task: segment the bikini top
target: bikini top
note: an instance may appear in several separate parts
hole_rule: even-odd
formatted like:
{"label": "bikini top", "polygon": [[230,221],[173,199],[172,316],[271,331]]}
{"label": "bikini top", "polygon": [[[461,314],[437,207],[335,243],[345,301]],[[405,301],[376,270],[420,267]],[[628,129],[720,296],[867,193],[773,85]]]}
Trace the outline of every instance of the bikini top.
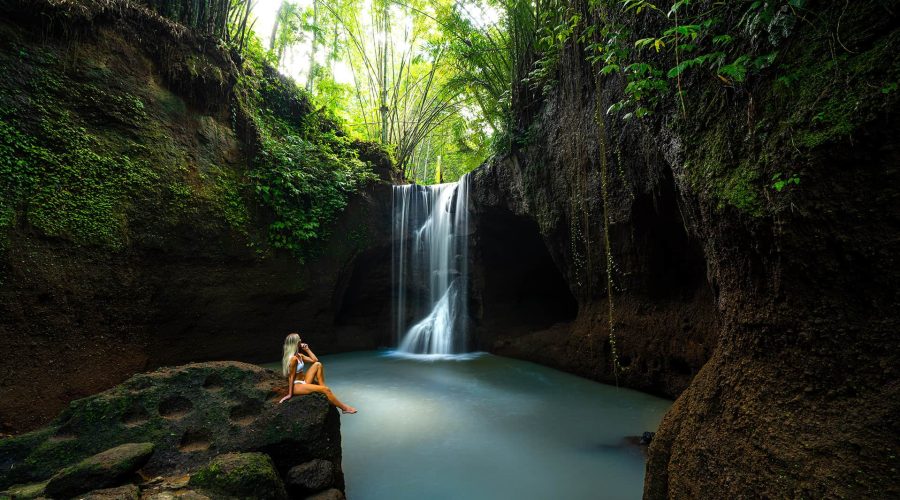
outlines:
{"label": "bikini top", "polygon": [[297,354],[295,354],[296,358],[297,358],[298,362],[295,373],[301,373],[303,370],[304,366],[304,362],[302,358]]}

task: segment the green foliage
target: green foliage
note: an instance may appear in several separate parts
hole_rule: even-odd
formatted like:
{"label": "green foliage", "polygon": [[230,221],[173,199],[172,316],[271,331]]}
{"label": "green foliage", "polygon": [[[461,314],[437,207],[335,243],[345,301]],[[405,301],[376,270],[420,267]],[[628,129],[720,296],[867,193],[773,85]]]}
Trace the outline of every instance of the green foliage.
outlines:
{"label": "green foliage", "polygon": [[[343,133],[335,118],[327,112],[315,112],[303,92],[272,69],[273,56],[252,36],[242,47],[244,59],[236,91],[240,112],[234,115],[236,126],[240,114],[251,132],[258,132],[249,150],[255,153],[248,172],[236,167],[237,139],[229,128],[211,116],[199,115],[174,95],[141,79],[122,78],[116,60],[95,64],[92,60],[79,59],[77,65],[63,64],[52,48],[36,53],[21,45],[0,54],[0,168],[0,230],[34,230],[81,244],[121,249],[129,243],[132,221],[141,218],[143,233],[155,237],[183,224],[196,226],[192,230],[221,232],[223,225],[253,239],[249,203],[254,197],[275,213],[267,232],[273,247],[289,249],[302,258],[312,253],[313,243],[327,235],[330,224],[346,205],[349,195],[374,176],[360,159],[353,141]],[[196,64],[211,64],[198,58]]]}
{"label": "green foliage", "polygon": [[[120,71],[122,65],[132,62],[112,57],[101,62],[91,58],[97,49],[89,44],[82,45],[82,55],[73,61],[59,56],[59,48],[50,43],[37,48],[2,39],[6,45],[0,58],[0,230],[8,235],[10,231],[32,231],[86,245],[99,245],[116,251],[126,246],[132,238],[132,221],[142,219],[142,234],[164,233],[183,223],[219,231],[222,223],[247,235],[249,216],[239,171],[218,162],[231,155],[220,151],[237,147],[232,132],[212,118],[191,112],[180,98],[160,87],[147,85],[147,80]],[[203,137],[201,143],[190,143],[198,133]]]}
{"label": "green foliage", "polygon": [[854,53],[843,52],[821,60],[816,46],[805,47],[798,64],[784,65],[773,91],[772,107],[781,106],[791,101],[790,112],[784,119],[784,127],[792,136],[797,145],[809,150],[849,137],[863,122],[872,119],[882,109],[890,109],[890,102],[896,102],[898,96],[892,90],[900,79],[900,61],[894,49],[900,38],[897,32],[865,50]]}
{"label": "green foliage", "polygon": [[230,10],[234,8],[233,0],[142,0],[146,5],[155,10],[161,15],[197,30],[216,36],[224,36],[226,32],[226,24]]}
{"label": "green foliage", "polygon": [[61,106],[57,95],[63,94],[111,120],[131,125],[146,118],[143,101],[136,96],[122,92],[110,92],[91,83],[74,84],[49,68],[58,62],[51,53],[31,54],[23,48],[18,51],[18,61],[4,60],[4,66],[13,74],[12,65],[26,66],[37,72],[28,84],[29,92],[21,97],[7,85],[0,87],[0,196],[3,208],[0,214],[0,227],[10,227],[18,223],[26,224],[48,235],[66,238],[83,245],[101,245],[116,249],[123,247],[127,237],[125,210],[131,197],[148,187],[158,177],[137,150],[132,154],[111,149],[105,138],[87,130],[68,106]]}
{"label": "green foliage", "polygon": [[125,243],[127,231],[123,208],[129,196],[147,188],[157,177],[143,160],[120,154],[110,154],[101,139],[74,124],[68,113],[61,113],[54,119],[45,118],[41,123],[39,134],[33,135],[22,131],[11,117],[0,117],[0,177],[3,181],[2,196],[4,207],[2,221],[7,226],[13,224],[15,207],[20,206],[27,215],[27,222],[48,235],[68,238],[80,244],[98,244],[120,249]]}
{"label": "green foliage", "polygon": [[242,107],[248,114],[259,134],[258,152],[253,160],[249,179],[260,200],[274,211],[275,219],[269,226],[269,241],[274,247],[290,250],[301,260],[315,253],[313,243],[329,235],[329,227],[346,205],[350,195],[365,183],[375,178],[369,166],[360,160],[350,138],[346,136],[331,118],[312,111],[306,93],[291,81],[277,75],[258,54],[250,54],[246,74],[241,77],[237,89],[242,100]]}
{"label": "green foliage", "polygon": [[779,172],[772,176],[772,182],[773,180],[772,188],[777,191],[780,192],[791,184],[795,185],[799,185],[800,181],[799,177],[793,174],[790,174],[784,177],[782,173]]}
{"label": "green foliage", "polygon": [[275,211],[276,219],[270,226],[270,240],[276,247],[290,249],[304,256],[305,244],[327,234],[327,227],[346,206],[348,197],[369,177],[367,168],[357,157],[348,144],[336,136],[316,138],[315,142],[296,135],[287,135],[277,139],[265,138],[255,168],[250,176],[261,199]]}
{"label": "green foliage", "polygon": [[537,42],[534,50],[541,55],[535,62],[533,69],[523,81],[539,89],[544,95],[549,94],[557,84],[555,77],[561,53],[576,31],[582,21],[581,15],[573,11],[571,5],[561,2],[546,2],[542,9],[536,10],[537,24]]}
{"label": "green foliage", "polygon": [[[579,34],[575,41],[584,47],[588,61],[598,66],[601,76],[621,74],[626,80],[623,99],[609,107],[608,113],[623,113],[625,119],[650,115],[674,93],[684,114],[688,114],[681,80],[692,71],[705,70],[715,75],[723,86],[733,86],[743,83],[748,77],[772,65],[778,54],[777,49],[758,56],[740,52],[736,40],[756,37],[760,30],[780,30],[780,34],[769,36],[769,43],[773,47],[790,32],[794,22],[794,16],[784,14],[783,4],[799,9],[803,2],[799,0],[783,0],[779,2],[751,2],[738,20],[728,23],[723,21],[732,5],[726,2],[694,6],[692,0],[676,0],[667,11],[646,0],[621,0],[616,7],[597,0],[589,0],[589,7],[603,22],[598,25],[579,26],[581,15],[570,14],[543,17],[550,23],[542,27],[542,56],[536,63],[532,73],[533,83],[543,82],[545,90],[553,87],[553,76],[559,53],[575,32]],[[615,21],[624,15],[635,17],[638,25],[645,16],[654,16],[650,23],[662,21],[663,29],[657,33],[643,33],[637,39],[631,29],[635,22]]]}

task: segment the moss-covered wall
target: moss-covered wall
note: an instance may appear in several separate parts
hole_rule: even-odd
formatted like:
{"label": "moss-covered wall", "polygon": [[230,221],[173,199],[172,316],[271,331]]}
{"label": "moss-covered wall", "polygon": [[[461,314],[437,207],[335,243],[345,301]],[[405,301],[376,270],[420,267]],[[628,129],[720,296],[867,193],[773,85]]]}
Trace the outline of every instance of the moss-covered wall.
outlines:
{"label": "moss-covered wall", "polygon": [[[252,200],[243,188],[246,159],[241,145],[222,113],[199,113],[154,76],[154,63],[115,34],[108,33],[98,42],[36,44],[6,23],[0,60],[0,153],[2,188],[3,231],[32,231],[43,236],[64,239],[83,246],[95,246],[112,251],[122,251],[135,236],[137,220],[153,225],[139,230],[162,234],[180,224],[198,223],[225,227],[248,236]],[[210,217],[197,217],[198,212],[206,212]]]}
{"label": "moss-covered wall", "polygon": [[[389,220],[380,210],[389,203],[390,158],[375,146],[351,141],[332,120],[315,112],[303,92],[252,55],[246,58],[224,50],[219,44],[127,2],[86,3],[10,2],[0,7],[0,334],[5,360],[0,371],[0,431],[28,429],[46,421],[69,401],[105,389],[136,372],[165,364],[214,359],[265,361],[277,358],[284,333],[301,329],[319,352],[377,347],[382,337],[378,329],[346,331],[335,318],[342,311],[349,278],[361,255],[388,244]],[[63,363],[65,376],[48,367],[48,357]]]}
{"label": "moss-covered wall", "polygon": [[[561,44],[550,76],[555,82],[540,100],[516,110],[529,129],[523,145],[509,156],[473,173],[472,192],[483,208],[535,221],[554,261],[580,305],[577,320],[497,343],[496,349],[604,380],[647,389],[685,388],[664,420],[649,449],[645,498],[856,498],[898,496],[895,474],[900,453],[896,436],[898,343],[900,224],[898,86],[900,60],[895,49],[900,35],[896,2],[775,1],[771,2],[680,2],[680,16],[668,14],[674,2],[600,2],[586,0],[559,4],[567,16],[580,16],[575,33]],[[691,51],[715,50],[713,36],[728,32],[733,38],[722,64],[747,56],[746,72],[701,64],[675,78],[665,76]],[[651,43],[677,24],[686,30],[685,8],[715,26],[676,57],[672,37],[656,50]],[[769,9],[763,22],[746,24],[747,14]]]}

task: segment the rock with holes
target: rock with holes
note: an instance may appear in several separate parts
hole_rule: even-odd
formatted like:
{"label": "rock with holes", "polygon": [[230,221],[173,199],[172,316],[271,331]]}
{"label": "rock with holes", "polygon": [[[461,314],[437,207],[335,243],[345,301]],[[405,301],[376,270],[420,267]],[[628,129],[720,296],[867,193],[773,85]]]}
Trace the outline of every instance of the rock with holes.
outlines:
{"label": "rock with holes", "polygon": [[85,459],[74,465],[64,468],[52,477],[45,487],[45,494],[55,498],[69,498],[87,492],[118,485],[126,481],[149,460],[153,453],[155,446],[151,443],[126,443],[107,450]]}
{"label": "rock with holes", "polygon": [[342,489],[340,415],[321,394],[294,398],[283,404],[277,403],[285,390],[285,383],[278,373],[253,365],[235,362],[193,363],[137,375],[120,385],[97,395],[75,401],[47,428],[0,441],[0,491],[14,484],[28,484],[48,479],[61,469],[119,444],[147,441],[155,445],[155,451],[142,470],[149,477],[194,473],[218,455],[231,452],[261,451],[271,456],[278,470],[286,471],[297,465],[318,459],[333,465],[334,487]]}
{"label": "rock with holes", "polygon": [[329,488],[334,482],[334,466],[331,462],[323,460],[313,460],[294,467],[289,470],[286,476],[286,481],[293,492],[295,490],[301,493],[311,493]]}
{"label": "rock with holes", "polygon": [[274,464],[269,456],[261,453],[229,453],[218,456],[205,467],[196,472],[190,479],[190,486],[211,493],[215,496],[227,496],[245,498],[259,498],[279,500],[287,499],[287,494],[284,485],[275,468]]}

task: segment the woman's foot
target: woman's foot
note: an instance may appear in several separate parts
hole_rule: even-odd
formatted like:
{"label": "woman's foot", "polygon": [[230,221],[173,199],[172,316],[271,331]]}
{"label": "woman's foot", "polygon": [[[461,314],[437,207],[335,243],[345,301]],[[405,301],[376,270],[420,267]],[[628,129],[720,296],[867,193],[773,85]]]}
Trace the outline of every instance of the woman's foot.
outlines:
{"label": "woman's foot", "polygon": [[345,408],[341,409],[342,413],[345,414],[354,414],[358,412],[357,408],[352,407],[348,406]]}

